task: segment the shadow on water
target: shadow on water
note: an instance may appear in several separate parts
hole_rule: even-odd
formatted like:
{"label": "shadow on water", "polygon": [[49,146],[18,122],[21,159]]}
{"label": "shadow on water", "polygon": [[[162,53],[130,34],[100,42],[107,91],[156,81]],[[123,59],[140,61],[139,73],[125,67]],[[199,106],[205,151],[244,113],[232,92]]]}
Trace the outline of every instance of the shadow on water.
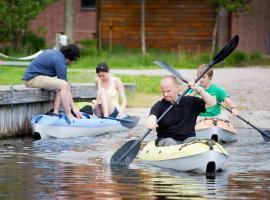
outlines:
{"label": "shadow on water", "polygon": [[[232,144],[226,144],[225,149],[231,154],[227,164],[227,169],[223,172],[217,174],[215,178],[209,179],[204,175],[180,172],[141,164],[136,160],[131,164],[129,169],[110,169],[109,162],[112,154],[124,143],[128,140],[136,138],[142,133],[141,128],[129,133],[113,134],[95,138],[88,137],[69,139],[63,139],[33,141],[33,139],[17,139],[0,141],[0,160],[1,164],[0,173],[0,199],[206,199],[267,199],[270,195],[270,147],[269,143],[264,142],[260,135],[254,130],[250,129],[241,129],[237,135],[237,142]],[[145,140],[143,145],[155,138],[155,134],[151,134]]]}

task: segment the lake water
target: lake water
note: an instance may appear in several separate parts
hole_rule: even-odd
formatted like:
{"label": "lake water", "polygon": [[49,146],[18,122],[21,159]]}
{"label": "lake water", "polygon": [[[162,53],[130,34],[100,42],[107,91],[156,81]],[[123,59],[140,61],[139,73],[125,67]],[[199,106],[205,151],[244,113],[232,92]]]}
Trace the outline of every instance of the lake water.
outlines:
{"label": "lake water", "polygon": [[[88,137],[69,139],[56,139],[35,141],[31,138],[4,140],[0,141],[0,199],[122,199],[270,199],[270,143],[264,142],[260,134],[253,129],[244,129],[238,130],[237,141],[236,143],[225,145],[225,149],[231,154],[227,163],[226,171],[217,174],[216,179],[207,179],[204,175],[181,172],[144,165],[142,165],[136,160],[130,166],[128,170],[111,171],[109,164],[110,156],[123,144],[131,139],[136,139],[144,134],[145,129],[142,125],[129,132],[117,133],[94,138]],[[143,144],[156,138],[153,132],[145,140]]]}

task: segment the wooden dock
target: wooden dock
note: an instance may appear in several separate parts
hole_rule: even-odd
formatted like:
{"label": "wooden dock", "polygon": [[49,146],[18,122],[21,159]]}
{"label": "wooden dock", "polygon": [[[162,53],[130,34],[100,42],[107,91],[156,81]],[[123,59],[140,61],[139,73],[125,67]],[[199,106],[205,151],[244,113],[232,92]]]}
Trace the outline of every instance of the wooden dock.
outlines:
{"label": "wooden dock", "polygon": [[[11,137],[27,135],[31,134],[31,130],[30,121],[32,116],[35,115],[45,113],[53,107],[54,92],[46,90],[34,88],[27,88],[23,85],[14,85],[10,86],[0,86],[0,138],[4,138]],[[94,83],[90,83],[86,84],[75,84],[71,85],[72,94],[74,101],[89,101],[96,98],[96,94],[97,92]],[[132,84],[124,84],[126,92],[136,92],[136,85]]]}

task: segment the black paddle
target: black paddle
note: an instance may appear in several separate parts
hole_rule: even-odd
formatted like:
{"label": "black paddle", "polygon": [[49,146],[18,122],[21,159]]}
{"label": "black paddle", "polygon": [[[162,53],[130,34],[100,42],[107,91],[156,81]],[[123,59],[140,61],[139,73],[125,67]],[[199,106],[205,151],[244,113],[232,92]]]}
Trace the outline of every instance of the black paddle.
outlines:
{"label": "black paddle", "polygon": [[[140,149],[141,143],[144,139],[151,131],[151,129],[147,129],[147,130],[140,140],[131,140],[126,143],[119,149],[114,153],[111,159],[110,163],[112,167],[121,167],[126,168],[134,160],[138,153]],[[196,78],[195,83],[199,81],[202,76],[214,65],[218,63],[224,59],[235,49],[238,44],[239,40],[239,36],[235,36],[215,57],[210,63],[207,68],[200,76]],[[157,123],[167,114],[174,105],[173,104],[157,119]],[[180,103],[179,102],[184,95],[190,90],[189,86],[182,94],[177,97],[176,102],[176,103]]]}
{"label": "black paddle", "polygon": [[[168,71],[172,74],[177,78],[181,80],[186,83],[188,83],[188,81],[184,78],[181,75],[178,71],[171,67],[167,64],[161,61],[155,61],[154,63],[162,67]],[[270,141],[270,130],[266,130],[264,131],[258,128],[254,125],[240,116],[238,115],[235,116],[237,117],[255,129],[259,132],[260,132],[265,141]],[[224,106],[219,102],[217,102],[218,104],[231,113],[233,113],[232,110]]]}

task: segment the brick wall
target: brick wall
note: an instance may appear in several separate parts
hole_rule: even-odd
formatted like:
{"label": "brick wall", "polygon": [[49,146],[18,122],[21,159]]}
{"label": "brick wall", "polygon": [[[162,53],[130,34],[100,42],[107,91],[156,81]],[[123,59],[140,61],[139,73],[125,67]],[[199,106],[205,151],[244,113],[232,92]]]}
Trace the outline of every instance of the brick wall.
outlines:
{"label": "brick wall", "polygon": [[238,48],[246,52],[251,52],[255,50],[263,53],[267,53],[266,46],[266,40],[265,42],[266,33],[270,38],[270,11],[269,13],[270,5],[270,0],[252,0],[253,9],[251,12],[239,13],[238,15],[234,14],[232,15],[231,28],[231,36],[236,35],[234,34],[239,34],[240,38],[240,42],[239,43]]}
{"label": "brick wall", "polygon": [[[215,16],[213,10],[206,1],[176,0],[171,1],[165,0],[156,2],[145,1],[146,17],[146,43],[147,47],[163,48],[173,50],[180,48],[189,49],[195,48],[204,49],[210,49],[211,44],[212,30]],[[116,2],[112,0],[101,0],[101,6],[100,13],[102,20],[102,38],[103,42],[108,43],[108,26],[113,25],[112,43],[122,43],[128,47],[140,47],[140,1],[120,0]],[[263,53],[267,53],[266,44],[266,35],[270,38],[270,13],[268,10],[270,7],[270,0],[253,0],[253,10],[249,12],[234,14],[230,17],[229,38],[236,34],[240,34],[240,41],[238,49],[249,52],[257,50]],[[64,0],[59,0],[46,7],[29,25],[30,29],[37,33],[45,38],[47,45],[54,46],[56,33],[60,32],[64,32]],[[96,24],[96,10],[81,10],[79,0],[75,0],[75,23],[74,36],[76,42],[82,39],[91,39],[95,37],[97,31]],[[188,9],[184,8],[188,6]]]}
{"label": "brick wall", "polygon": [[[64,32],[64,0],[58,0],[45,8],[29,25],[29,29],[33,31],[44,38],[48,46],[55,46],[55,39],[56,33],[60,32]],[[74,25],[75,27],[74,31],[74,35],[75,43],[82,39],[91,39],[95,37],[96,29],[96,10],[81,10],[80,1],[76,0],[75,3],[75,21]]]}

